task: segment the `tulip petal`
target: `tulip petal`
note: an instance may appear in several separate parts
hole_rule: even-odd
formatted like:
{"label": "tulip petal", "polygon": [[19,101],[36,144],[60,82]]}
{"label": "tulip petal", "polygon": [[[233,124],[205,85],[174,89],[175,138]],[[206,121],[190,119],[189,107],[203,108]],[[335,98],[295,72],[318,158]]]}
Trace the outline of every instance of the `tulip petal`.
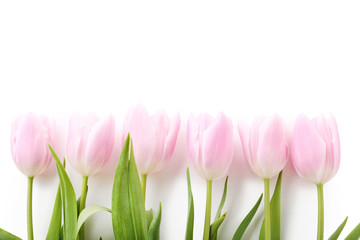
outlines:
{"label": "tulip petal", "polygon": [[153,122],[156,129],[156,140],[155,149],[150,166],[149,167],[148,174],[155,172],[159,169],[162,162],[165,145],[166,139],[169,131],[170,125],[170,120],[166,113],[164,111],[160,111],[153,115],[152,118],[152,122]]}
{"label": "tulip petal", "polygon": [[154,124],[151,118],[146,110],[143,106],[139,105],[134,108],[130,109],[124,121],[123,128],[123,133],[130,133],[130,135],[133,140],[135,159],[138,166],[138,169],[141,174],[147,174],[150,169],[151,165],[151,161],[153,157],[155,151],[156,137],[156,129]]}
{"label": "tulip petal", "polygon": [[34,177],[41,174],[49,165],[51,158],[47,146],[49,142],[53,137],[47,124],[45,124],[47,121],[45,117],[37,115],[33,113],[28,113],[28,114],[20,116],[13,122],[11,134],[11,150],[14,161],[20,171],[27,176]]}
{"label": "tulip petal", "polygon": [[192,113],[189,117],[187,127],[187,151],[190,159],[190,163],[198,173],[199,175],[203,176],[203,173],[201,167],[199,163],[199,152],[200,148],[199,135],[199,124],[196,118]]}
{"label": "tulip petal", "polygon": [[221,113],[215,120],[211,126],[206,129],[203,133],[201,138],[202,146],[201,150],[203,171],[205,175],[206,179],[212,180],[224,177],[232,161],[233,153],[233,131],[232,122],[225,115]]}
{"label": "tulip petal", "polygon": [[178,115],[177,113],[171,120],[171,124],[169,130],[165,143],[163,158],[165,162],[168,162],[172,156],[175,149],[176,144],[181,122],[179,113]]}
{"label": "tulip petal", "polygon": [[98,117],[92,113],[85,115],[75,112],[70,119],[69,124],[68,136],[66,149],[67,159],[71,166],[81,174],[83,175],[87,175],[86,170],[86,164],[85,160],[86,156],[86,150],[88,142],[88,138],[90,134],[92,128],[94,124],[99,121]]}
{"label": "tulip petal", "polygon": [[293,164],[299,176],[305,179],[314,183],[320,183],[323,177],[323,170],[324,164],[326,160],[326,145],[314,126],[311,122],[306,116],[302,114],[297,119],[294,127],[292,147],[291,151]]}
{"label": "tulip petal", "polygon": [[246,161],[249,162],[249,138],[250,128],[246,123],[242,121],[238,121],[237,124],[238,132],[239,134],[242,147],[243,154]]}
{"label": "tulip petal", "polygon": [[104,166],[111,156],[114,144],[115,138],[115,120],[113,116],[109,114],[109,116],[101,120],[94,124],[88,137],[88,141],[86,151],[85,159],[86,163],[85,170],[85,175],[87,176],[95,174],[100,171],[101,171]]}
{"label": "tulip petal", "polygon": [[274,116],[265,119],[261,124],[258,129],[258,139],[257,164],[263,178],[268,178],[270,179],[279,173],[284,167],[288,158],[287,157],[287,138],[286,127],[284,121],[276,113]]}

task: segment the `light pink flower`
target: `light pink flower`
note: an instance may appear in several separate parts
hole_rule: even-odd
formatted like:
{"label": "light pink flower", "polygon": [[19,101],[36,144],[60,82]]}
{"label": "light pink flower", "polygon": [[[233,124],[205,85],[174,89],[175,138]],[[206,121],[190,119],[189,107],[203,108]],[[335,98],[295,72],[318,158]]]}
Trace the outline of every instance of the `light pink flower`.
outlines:
{"label": "light pink flower", "polygon": [[55,131],[55,122],[43,116],[40,116],[33,113],[27,113],[29,114],[22,115],[18,117],[13,121],[11,133],[11,151],[13,159],[18,169],[24,174],[29,177],[34,177],[39,175],[44,172],[51,162],[52,158],[48,145],[50,143],[53,147]]}
{"label": "light pink flower", "polygon": [[148,175],[159,171],[172,157],[175,147],[180,126],[180,117],[177,113],[171,120],[166,113],[161,110],[152,116],[150,116],[144,107],[140,105],[130,108],[124,120],[123,129],[122,142],[124,142],[127,135],[129,132],[132,139],[134,148],[134,154],[138,169],[140,173]]}
{"label": "light pink flower", "polygon": [[91,113],[85,116],[76,113],[70,118],[68,137],[66,150],[67,154],[67,160],[74,169],[84,176],[89,176],[97,173],[101,171],[110,158],[112,153],[115,139],[115,122],[114,117],[110,115],[100,120],[95,114]]}
{"label": "light pink flower", "polygon": [[286,125],[283,119],[278,115],[276,114],[269,117],[260,117],[255,120],[250,130],[248,127],[241,122],[238,122],[238,130],[241,140],[245,157],[250,166],[255,174],[262,178],[271,178],[278,174],[284,167],[288,159],[288,135],[286,129]]}
{"label": "light pink flower", "polygon": [[233,153],[233,128],[231,120],[226,117],[223,113],[220,113],[215,120],[210,116],[206,114],[201,114],[196,118],[193,114],[189,118],[187,128],[187,148],[190,159],[190,162],[200,176],[208,180],[213,180],[218,179],[226,175],[228,169],[232,161]]}
{"label": "light pink flower", "polygon": [[331,179],[337,172],[340,164],[340,143],[337,125],[335,118],[331,115],[327,118],[322,115],[310,121],[306,116],[302,114],[297,119],[295,123],[294,129],[291,156],[293,164],[299,176],[307,180],[316,184],[325,183]]}

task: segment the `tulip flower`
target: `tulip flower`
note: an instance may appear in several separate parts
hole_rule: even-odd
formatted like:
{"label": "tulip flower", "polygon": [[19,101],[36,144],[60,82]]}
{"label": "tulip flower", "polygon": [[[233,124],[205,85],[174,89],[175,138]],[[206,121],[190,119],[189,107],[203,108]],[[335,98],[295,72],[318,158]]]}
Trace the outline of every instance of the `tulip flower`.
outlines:
{"label": "tulip flower", "polygon": [[288,159],[288,140],[285,122],[283,120],[278,114],[272,115],[274,116],[257,118],[254,122],[250,130],[250,132],[240,121],[238,124],[238,129],[246,159],[251,168],[255,174],[264,179],[264,190],[265,212],[265,239],[268,240],[271,238],[270,225],[270,203],[269,184],[269,180],[280,172],[284,167]]}
{"label": "tulip flower", "polygon": [[327,118],[322,115],[311,120],[302,114],[297,119],[294,126],[293,139],[291,153],[293,165],[296,171],[300,177],[317,185],[318,199],[318,239],[323,239],[324,223],[323,188],[323,184],[330,180],[337,172],[340,164],[340,145],[338,129],[335,118],[331,115]]}
{"label": "tulip flower", "polygon": [[[71,118],[69,124],[69,128],[66,152],[68,161],[72,167],[76,170],[83,176],[82,191],[80,201],[80,211],[84,209],[86,200],[88,177],[101,171],[110,158],[111,156],[115,140],[115,122],[114,117],[110,115],[100,120],[95,114],[82,115],[75,113]],[[84,228],[82,228],[79,235],[81,240],[84,239]]]}
{"label": "tulip flower", "polygon": [[33,239],[32,212],[32,194],[33,178],[44,172],[51,162],[52,156],[48,147],[49,143],[53,144],[55,132],[55,122],[43,116],[40,116],[33,113],[28,113],[17,118],[13,121],[11,133],[11,151],[13,159],[17,167],[22,173],[28,177],[28,202],[27,211],[28,233],[28,239]]}
{"label": "tulip flower", "polygon": [[158,112],[151,117],[143,105],[138,105],[129,109],[123,123],[123,132],[122,141],[124,142],[128,133],[130,133],[133,142],[134,154],[138,170],[141,176],[142,187],[144,198],[146,194],[146,184],[147,176],[160,170],[165,165],[168,163],[172,156],[175,148],[180,126],[180,117],[178,113],[170,119],[165,112],[161,111]]}
{"label": "tulip flower", "polygon": [[210,229],[211,207],[211,193],[212,181],[225,176],[232,161],[233,153],[233,128],[231,120],[226,117],[223,113],[220,113],[215,120],[210,116],[206,114],[201,114],[197,119],[195,116],[191,115],[188,121],[187,130],[187,148],[190,159],[190,163],[197,173],[207,181],[207,194],[205,218],[204,231],[203,239],[209,239]]}

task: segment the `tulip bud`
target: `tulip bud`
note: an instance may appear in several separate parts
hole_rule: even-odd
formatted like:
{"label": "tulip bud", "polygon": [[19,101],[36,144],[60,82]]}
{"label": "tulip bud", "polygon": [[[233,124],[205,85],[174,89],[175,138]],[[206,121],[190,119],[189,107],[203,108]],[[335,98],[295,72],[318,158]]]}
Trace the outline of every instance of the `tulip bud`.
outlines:
{"label": "tulip bud", "polygon": [[322,115],[310,121],[306,116],[302,114],[297,119],[294,127],[292,147],[291,152],[293,165],[299,176],[308,181],[318,184],[322,184],[328,181],[337,173],[340,163],[340,146],[339,135],[337,125],[335,118],[331,114],[327,119]]}
{"label": "tulip bud", "polygon": [[288,159],[288,141],[286,127],[285,123],[279,115],[276,114],[270,117],[262,117],[255,120],[249,132],[240,121],[238,124],[238,129],[243,147],[245,158],[255,174],[264,179],[270,179],[279,173],[284,167]]}
{"label": "tulip bud", "polygon": [[223,113],[220,113],[215,120],[210,116],[206,114],[202,114],[197,118],[193,115],[190,116],[187,127],[187,148],[190,159],[190,163],[195,169],[200,176],[207,180],[211,180],[218,179],[226,175],[228,169],[232,161],[233,153],[233,128],[231,120],[226,117]]}
{"label": "tulip bud", "polygon": [[39,175],[44,172],[51,162],[52,156],[49,149],[48,144],[53,145],[55,132],[55,122],[43,116],[40,116],[33,113],[28,113],[18,117],[13,121],[11,133],[11,151],[13,159],[18,169],[25,175],[29,177],[34,177]]}
{"label": "tulip bud", "polygon": [[138,170],[143,175],[148,175],[159,171],[172,157],[175,147],[180,126],[180,118],[179,113],[170,119],[165,112],[161,111],[152,116],[150,116],[144,107],[140,105],[129,109],[123,124],[123,131],[122,142],[124,142],[128,133],[130,133],[133,143],[134,154]]}
{"label": "tulip bud", "polygon": [[66,150],[67,154],[67,160],[74,169],[84,176],[89,176],[97,173],[101,171],[110,158],[111,156],[115,140],[115,122],[114,117],[110,115],[100,120],[96,115],[91,113],[85,116],[76,113],[70,118],[68,137]]}

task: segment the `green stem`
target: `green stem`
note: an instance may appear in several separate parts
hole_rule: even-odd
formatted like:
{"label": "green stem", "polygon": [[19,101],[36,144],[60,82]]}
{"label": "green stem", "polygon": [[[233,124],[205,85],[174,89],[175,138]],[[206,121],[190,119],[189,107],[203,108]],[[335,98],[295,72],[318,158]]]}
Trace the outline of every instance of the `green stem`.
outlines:
{"label": "green stem", "polygon": [[317,236],[317,240],[323,240],[324,236],[324,207],[323,188],[323,184],[317,184],[318,202],[318,221]]}
{"label": "green stem", "polygon": [[28,236],[28,240],[33,240],[33,229],[32,212],[32,197],[33,181],[33,177],[28,177],[28,187],[27,204],[27,224]]}
{"label": "green stem", "polygon": [[271,230],[270,205],[270,201],[269,184],[269,179],[264,179],[264,189],[265,213],[265,240],[271,240]]}
{"label": "green stem", "polygon": [[[80,201],[79,213],[84,209],[86,204],[87,190],[88,176],[83,176],[82,185],[82,190],[81,194]],[[85,223],[84,223],[79,232],[79,240],[84,240],[85,238]]]}
{"label": "green stem", "polygon": [[207,180],[207,188],[206,205],[205,218],[204,229],[203,240],[209,240],[210,236],[210,227],[211,211],[211,207],[212,189],[212,180]]}
{"label": "green stem", "polygon": [[146,174],[142,174],[141,177],[141,182],[142,192],[144,197],[144,201],[145,201],[146,195],[146,188],[147,176]]}

